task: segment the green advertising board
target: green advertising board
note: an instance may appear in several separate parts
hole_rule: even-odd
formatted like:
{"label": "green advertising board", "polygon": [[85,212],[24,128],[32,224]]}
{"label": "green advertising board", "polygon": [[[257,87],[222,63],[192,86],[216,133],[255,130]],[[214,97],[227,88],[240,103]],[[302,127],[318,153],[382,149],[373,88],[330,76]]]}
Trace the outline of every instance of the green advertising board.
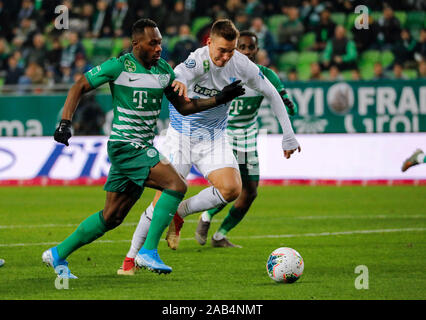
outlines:
{"label": "green advertising board", "polygon": [[[299,107],[299,115],[290,118],[295,132],[299,134],[312,133],[371,133],[394,132],[426,132],[426,80],[383,80],[379,81],[333,82],[291,82],[284,84]],[[31,95],[27,96],[3,95],[0,99],[0,136],[48,136],[52,135],[60,118],[66,95]],[[270,133],[280,133],[281,128],[265,98],[259,114],[258,121],[261,129],[265,129]],[[103,131],[108,135],[112,114],[112,101],[109,94],[101,93],[96,95],[96,99],[106,114],[106,123]],[[168,100],[163,98],[163,106],[158,125],[159,130],[166,128],[168,123]]]}

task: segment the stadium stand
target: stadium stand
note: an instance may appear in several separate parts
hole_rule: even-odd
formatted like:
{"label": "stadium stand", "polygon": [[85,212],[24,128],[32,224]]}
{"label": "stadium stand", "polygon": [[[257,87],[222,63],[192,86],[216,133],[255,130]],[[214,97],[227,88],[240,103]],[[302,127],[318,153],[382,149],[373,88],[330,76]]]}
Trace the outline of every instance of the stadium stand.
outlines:
{"label": "stadium stand", "polygon": [[[252,21],[261,17],[263,24],[257,32],[261,35],[273,35],[266,49],[270,68],[276,69],[283,80],[288,81],[290,72],[296,72],[299,80],[308,81],[311,77],[311,64],[321,62],[326,44],[334,41],[334,35],[329,33],[338,26],[344,26],[348,41],[355,41],[357,53],[355,66],[349,70],[340,70],[344,80],[358,80],[353,71],[358,69],[362,80],[374,79],[374,64],[380,62],[387,75],[391,73],[395,64],[401,65],[403,75],[409,79],[421,78],[420,65],[426,58],[426,1],[393,1],[383,2],[365,1],[366,5],[373,4],[369,9],[369,31],[366,43],[362,38],[362,32],[353,26],[360,16],[354,10],[359,1],[330,0],[320,3],[316,0],[294,1],[290,0],[270,1],[222,0],[218,1],[184,0],[64,0],[28,0],[12,1],[0,0],[0,86],[8,89],[1,92],[18,92],[20,86],[37,83],[41,85],[49,83],[51,88],[57,85],[68,85],[75,75],[82,72],[76,66],[76,55],[83,56],[89,66],[94,66],[108,58],[122,54],[130,49],[130,31],[132,23],[142,17],[157,19],[163,35],[163,57],[173,65],[182,62],[173,55],[174,47],[180,39],[176,18],[182,17],[182,21],[188,21],[192,40],[199,46],[204,45],[210,26],[215,19],[223,17],[232,19],[242,16],[248,17],[248,21],[241,22],[241,26],[250,27]],[[59,15],[54,12],[57,5],[65,5],[68,9],[69,29],[57,30],[54,24]],[[303,23],[303,34],[295,40],[283,31],[299,22]],[[42,81],[27,69],[37,63],[43,72]],[[330,23],[321,26],[321,12],[328,9]],[[285,34],[291,46],[279,44],[279,36]],[[325,68],[320,71],[328,79],[329,69]],[[325,42],[322,47],[316,44],[321,36]],[[293,21],[294,9],[297,8],[298,21]],[[72,32],[77,32],[78,40],[74,43]],[[17,61],[17,70],[11,61],[10,56]],[[37,35],[42,37],[40,41],[34,40]],[[42,43],[37,49],[34,42]],[[35,58],[44,58],[41,63]]]}

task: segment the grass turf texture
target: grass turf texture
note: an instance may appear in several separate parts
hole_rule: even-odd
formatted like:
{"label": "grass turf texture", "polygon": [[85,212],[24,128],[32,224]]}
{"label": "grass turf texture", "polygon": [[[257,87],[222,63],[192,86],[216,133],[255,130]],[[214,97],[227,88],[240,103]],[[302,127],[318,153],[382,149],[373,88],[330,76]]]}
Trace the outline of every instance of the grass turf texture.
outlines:
{"label": "grass turf texture", "polygon": [[[129,248],[131,237],[141,213],[153,197],[153,191],[148,189],[129,214],[122,225],[91,244],[78,250],[68,258],[71,270],[79,279],[70,281],[68,290],[55,289],[55,273],[41,263],[41,253],[69,235],[84,218],[103,207],[106,194],[98,187],[0,187],[0,257],[7,261],[0,271],[0,299],[150,299],[154,300],[193,299],[235,300],[284,299],[426,299],[426,293],[426,195],[426,186],[380,186],[332,187],[328,186],[260,187],[259,195],[248,214],[239,226],[230,232],[229,239],[244,248],[211,248],[210,238],[226,214],[227,209],[218,214],[213,221],[207,244],[202,248],[193,238],[199,214],[186,218],[178,251],[169,250],[164,239],[160,243],[159,252],[165,263],[174,267],[170,275],[158,275],[141,269],[134,277],[117,276],[116,272]],[[268,256],[274,249],[282,246],[293,247],[304,257],[305,269],[303,276],[295,284],[278,284],[269,279],[265,267]],[[357,290],[354,285],[357,275],[354,271],[357,265],[367,265],[369,273],[369,290]],[[201,187],[190,187],[187,196],[195,194]]]}

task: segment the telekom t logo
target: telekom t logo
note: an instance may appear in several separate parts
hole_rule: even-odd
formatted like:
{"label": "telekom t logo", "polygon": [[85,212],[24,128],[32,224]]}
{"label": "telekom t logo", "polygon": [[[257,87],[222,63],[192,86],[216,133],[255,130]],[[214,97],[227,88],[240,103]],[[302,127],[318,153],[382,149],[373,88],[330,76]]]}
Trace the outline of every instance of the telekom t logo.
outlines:
{"label": "telekom t logo", "polygon": [[143,108],[142,102],[143,104],[147,103],[148,101],[147,96],[148,98],[148,92],[146,91],[139,91],[135,90],[133,93],[133,102],[138,104],[139,105],[135,108]]}

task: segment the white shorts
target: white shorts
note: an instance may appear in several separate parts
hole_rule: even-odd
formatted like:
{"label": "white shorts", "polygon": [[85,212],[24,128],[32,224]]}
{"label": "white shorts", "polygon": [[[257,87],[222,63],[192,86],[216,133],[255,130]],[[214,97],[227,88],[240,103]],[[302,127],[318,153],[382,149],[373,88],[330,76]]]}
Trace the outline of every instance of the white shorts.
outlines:
{"label": "white shorts", "polygon": [[219,169],[229,167],[234,168],[239,171],[239,167],[228,140],[225,133],[220,137],[214,140],[193,138],[182,134],[169,125],[165,139],[159,144],[158,149],[172,164],[179,173],[184,177],[188,175],[191,169],[194,164],[206,179],[211,172]]}

